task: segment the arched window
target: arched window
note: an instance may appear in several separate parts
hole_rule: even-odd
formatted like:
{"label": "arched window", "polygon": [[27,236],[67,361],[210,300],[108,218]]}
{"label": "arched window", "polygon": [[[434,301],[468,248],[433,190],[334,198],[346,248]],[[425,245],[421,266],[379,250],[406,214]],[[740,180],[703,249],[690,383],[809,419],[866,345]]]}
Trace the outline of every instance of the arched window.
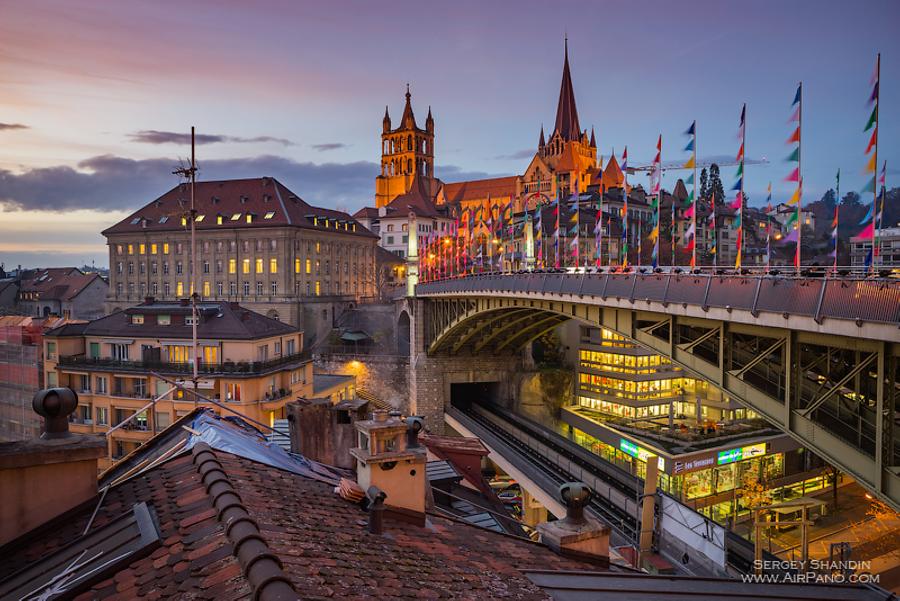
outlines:
{"label": "arched window", "polygon": [[413,150],[412,137],[411,135],[408,135],[407,140],[407,149],[408,151],[412,151]]}
{"label": "arched window", "polygon": [[408,159],[407,162],[407,171],[408,173],[412,173],[413,172],[412,163],[412,159]]}

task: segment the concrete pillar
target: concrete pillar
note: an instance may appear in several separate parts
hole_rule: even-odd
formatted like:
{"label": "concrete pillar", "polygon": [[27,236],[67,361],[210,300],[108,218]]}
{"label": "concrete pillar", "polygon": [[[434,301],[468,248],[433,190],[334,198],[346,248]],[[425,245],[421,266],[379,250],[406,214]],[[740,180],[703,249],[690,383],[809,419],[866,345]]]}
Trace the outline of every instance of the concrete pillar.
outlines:
{"label": "concrete pillar", "polygon": [[521,488],[522,496],[522,521],[526,524],[532,527],[536,527],[540,523],[546,522],[548,518],[548,511],[543,505],[526,490]]}

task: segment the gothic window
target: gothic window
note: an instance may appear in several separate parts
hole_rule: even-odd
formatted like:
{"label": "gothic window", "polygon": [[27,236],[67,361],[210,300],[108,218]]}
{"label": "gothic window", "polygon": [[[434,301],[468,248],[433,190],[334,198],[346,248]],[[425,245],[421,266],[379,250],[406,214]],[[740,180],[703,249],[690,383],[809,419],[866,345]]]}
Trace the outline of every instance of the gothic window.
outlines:
{"label": "gothic window", "polygon": [[411,173],[413,172],[412,163],[412,159],[408,159],[407,162],[407,170],[410,174]]}
{"label": "gothic window", "polygon": [[412,137],[413,136],[409,135],[407,137],[407,151],[411,151],[413,150]]}

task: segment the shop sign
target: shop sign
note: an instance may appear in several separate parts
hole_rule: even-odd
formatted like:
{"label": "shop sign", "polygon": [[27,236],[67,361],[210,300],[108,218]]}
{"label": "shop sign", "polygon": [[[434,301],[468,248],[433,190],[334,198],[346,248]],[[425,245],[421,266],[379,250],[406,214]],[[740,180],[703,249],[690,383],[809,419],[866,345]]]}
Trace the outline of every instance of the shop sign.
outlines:
{"label": "shop sign", "polygon": [[712,466],[714,463],[714,458],[710,456],[684,461],[675,461],[673,473],[678,474],[697,470]]}
{"label": "shop sign", "polygon": [[747,459],[754,457],[765,455],[766,451],[766,443],[759,443],[753,445],[722,451],[718,453],[717,462],[720,465],[724,465]]}
{"label": "shop sign", "polygon": [[619,447],[621,451],[646,463],[650,456],[657,455],[659,470],[661,471],[665,471],[665,466],[664,459],[653,452],[643,448],[625,439],[620,439],[620,443]]}

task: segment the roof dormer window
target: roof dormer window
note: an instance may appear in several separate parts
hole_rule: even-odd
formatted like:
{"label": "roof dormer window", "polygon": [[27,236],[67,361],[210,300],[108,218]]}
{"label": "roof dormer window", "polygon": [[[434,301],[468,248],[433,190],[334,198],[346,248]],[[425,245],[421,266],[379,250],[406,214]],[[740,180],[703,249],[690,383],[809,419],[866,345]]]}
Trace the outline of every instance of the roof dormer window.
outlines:
{"label": "roof dormer window", "polygon": [[247,213],[246,216],[246,223],[248,223],[248,224],[253,222],[253,214],[251,213]]}

